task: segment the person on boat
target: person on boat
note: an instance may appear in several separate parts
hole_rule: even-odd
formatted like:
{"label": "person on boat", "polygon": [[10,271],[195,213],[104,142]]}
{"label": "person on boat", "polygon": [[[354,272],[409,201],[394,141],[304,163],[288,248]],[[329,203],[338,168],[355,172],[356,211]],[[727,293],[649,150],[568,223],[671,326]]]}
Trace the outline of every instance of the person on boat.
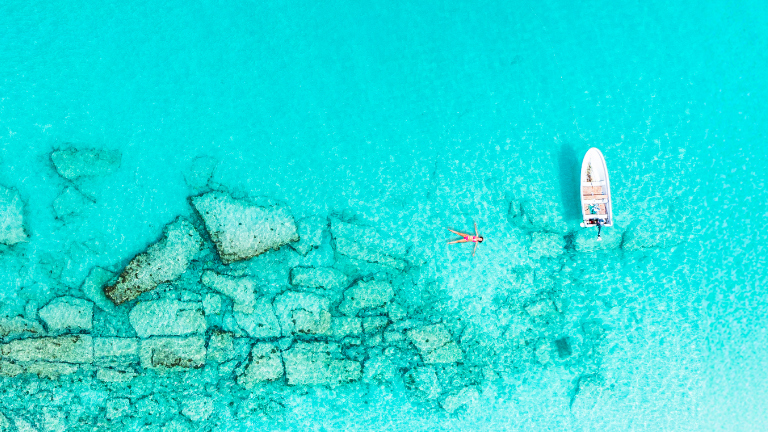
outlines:
{"label": "person on boat", "polygon": [[474,226],[476,235],[474,236],[467,234],[455,231],[449,228],[445,228],[455,234],[464,237],[461,239],[453,241],[449,241],[448,244],[468,242],[472,242],[475,243],[472,254],[473,258],[478,244],[484,241],[484,238],[481,236],[479,236],[476,222],[475,221]]}

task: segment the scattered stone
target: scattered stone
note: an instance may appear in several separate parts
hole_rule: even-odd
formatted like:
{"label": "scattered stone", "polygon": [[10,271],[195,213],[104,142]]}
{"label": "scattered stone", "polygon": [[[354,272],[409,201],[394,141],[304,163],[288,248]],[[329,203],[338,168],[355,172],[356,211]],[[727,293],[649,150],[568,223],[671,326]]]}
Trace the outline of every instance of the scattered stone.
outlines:
{"label": "scattered stone", "polygon": [[241,328],[251,337],[259,339],[281,337],[281,332],[280,325],[272,305],[267,297],[262,297],[256,301],[253,313],[247,314],[240,312],[235,312],[234,316],[237,324]]}
{"label": "scattered stone", "polygon": [[0,318],[0,339],[9,340],[23,337],[38,336],[44,333],[42,325],[35,321],[25,319],[21,317],[14,317],[12,318]]}
{"label": "scattered stone", "polygon": [[138,362],[139,358],[139,346],[138,339],[132,338],[106,337],[101,338],[96,336],[93,341],[95,363],[104,366],[118,366],[127,365]]}
{"label": "scattered stone", "polygon": [[342,338],[346,336],[357,336],[362,334],[362,319],[355,317],[332,317],[331,333],[334,338]]}
{"label": "scattered stone", "polygon": [[26,365],[26,372],[28,373],[38,375],[39,377],[54,380],[58,379],[62,375],[68,375],[76,373],[79,369],[77,365],[64,363],[36,362]]}
{"label": "scattered stone", "polygon": [[532,317],[538,318],[556,314],[557,310],[551,300],[547,299],[543,299],[539,301],[529,305],[525,307],[526,312]]}
{"label": "scattered stone", "polygon": [[382,383],[392,381],[396,375],[397,370],[395,366],[389,358],[385,355],[378,355],[368,359],[365,363],[363,377],[363,381],[367,383],[375,382],[376,383]]}
{"label": "scattered stone", "polygon": [[207,293],[203,298],[202,303],[204,312],[206,316],[219,315],[222,313],[223,302],[221,296],[214,294]]}
{"label": "scattered stone", "polygon": [[0,186],[0,243],[8,245],[13,245],[18,243],[27,241],[28,237],[24,228],[24,218],[23,209],[24,205],[18,191]]}
{"label": "scattered stone", "polygon": [[134,379],[138,375],[132,369],[124,370],[119,370],[108,368],[103,369],[98,369],[96,373],[96,379],[104,382],[111,383],[124,383],[129,382]]}
{"label": "scattered stone", "polygon": [[205,271],[201,277],[201,281],[204,285],[229,297],[233,300],[233,308],[234,312],[252,313],[256,299],[255,291],[256,289],[256,282],[248,277],[242,277],[238,278],[225,275],[220,275],[212,271]]}
{"label": "scattered stone", "polygon": [[209,182],[218,163],[218,161],[214,158],[206,156],[201,156],[195,158],[192,162],[189,172],[184,175],[186,183],[196,192],[201,191],[207,187]]}
{"label": "scattered stone", "polygon": [[538,259],[542,257],[554,258],[564,253],[565,241],[561,235],[551,233],[533,232],[531,235],[531,246],[529,250],[529,257],[532,259]]}
{"label": "scattered stone", "polygon": [[379,281],[360,281],[352,287],[346,290],[344,294],[344,300],[339,306],[339,311],[349,316],[356,316],[361,310],[386,306],[395,294],[390,283]]}
{"label": "scattered stone", "polygon": [[29,339],[24,339],[12,341],[6,344],[2,345],[2,355],[12,360],[25,362],[28,361],[42,361],[76,363],[89,363],[93,362],[94,355],[93,348],[93,341],[91,336],[83,335],[76,335],[72,336],[48,337]]}
{"label": "scattered stone", "polygon": [[54,333],[65,331],[70,331],[91,330],[93,317],[93,303],[89,301],[69,296],[63,296],[55,299],[39,310],[38,314],[45,324],[49,332]]}
{"label": "scattered stone", "polygon": [[477,402],[479,398],[479,393],[477,389],[473,387],[464,387],[464,388],[447,396],[440,401],[440,405],[449,413],[453,413],[462,406],[466,406]]}
{"label": "scattered stone", "polygon": [[295,286],[303,286],[313,288],[323,288],[331,290],[343,289],[349,285],[349,279],[345,274],[335,269],[331,268],[296,267],[291,270],[290,275],[291,284]]}
{"label": "scattered stone", "polygon": [[111,173],[115,171],[119,168],[121,161],[121,153],[116,150],[110,150],[91,148],[79,149],[72,147],[66,149],[54,151],[51,155],[51,159],[58,173],[63,177],[67,179],[72,180],[82,177],[103,176]]}
{"label": "scattered stone", "polygon": [[463,358],[463,353],[457,344],[451,340],[451,336],[444,324],[436,324],[409,330],[408,329],[407,334],[408,339],[413,343],[420,352],[425,364],[441,364],[461,362]]}
{"label": "scattered stone", "polygon": [[615,227],[604,227],[601,231],[601,240],[597,239],[597,229],[587,229],[578,231],[575,233],[573,242],[575,250],[579,252],[591,252],[616,249],[621,246],[623,233]]}
{"label": "scattered stone", "polygon": [[195,422],[206,421],[210,417],[214,410],[213,400],[211,398],[202,396],[195,396],[191,397],[187,397],[181,401],[182,411],[181,409],[182,414],[192,421]]}
{"label": "scattered stone", "polygon": [[127,398],[116,398],[107,400],[106,405],[106,419],[111,421],[122,417],[130,413],[130,400]]}
{"label": "scattered stone", "polygon": [[250,355],[250,361],[243,374],[239,376],[237,382],[247,389],[251,389],[258,383],[266,381],[273,381],[282,377],[284,373],[281,353],[275,345],[268,343],[257,343],[253,348]]}
{"label": "scattered stone", "polygon": [[249,201],[235,199],[223,192],[212,192],[191,198],[192,204],[200,215],[223,263],[228,264],[257,256],[271,249],[278,249],[289,242],[298,241],[299,237],[293,217],[287,208],[280,206],[261,206]]}
{"label": "scattered stone", "polygon": [[362,320],[363,329],[366,334],[370,334],[378,332],[384,329],[389,322],[388,317],[376,316],[371,316],[369,317],[364,317]]}
{"label": "scattered stone", "polygon": [[114,273],[99,267],[94,267],[89,273],[83,283],[81,288],[86,298],[92,301],[97,307],[110,314],[116,314],[116,309],[114,304],[104,293],[104,287],[110,280],[116,276]]}
{"label": "scattered stone", "polygon": [[536,359],[540,364],[545,365],[551,362],[553,353],[553,348],[551,342],[546,340],[541,339],[537,344],[534,350],[534,354]]}
{"label": "scattered stone", "polygon": [[394,302],[389,304],[387,308],[387,312],[389,317],[393,322],[402,320],[402,319],[406,318],[407,314],[407,310],[402,306]]}
{"label": "scattered stone", "polygon": [[57,219],[65,219],[71,216],[79,215],[85,210],[93,207],[93,202],[84,195],[77,188],[69,186],[53,201],[53,208]]}
{"label": "scattered stone", "polygon": [[291,247],[302,255],[306,256],[310,251],[317,248],[321,245],[323,232],[328,226],[328,219],[315,216],[311,216],[298,221],[298,227],[297,232],[300,240],[291,244]]}
{"label": "scattered stone", "polygon": [[205,332],[207,327],[202,311],[202,303],[184,302],[173,300],[157,300],[138,303],[129,313],[129,319],[131,324],[140,338],[162,335],[171,336],[179,336]]}
{"label": "scattered stone", "polygon": [[299,343],[283,354],[288,385],[328,385],[332,386],[359,380],[361,376],[361,364],[351,360],[338,360],[333,358],[340,355],[340,348],[338,344],[322,343]]}
{"label": "scattered stone", "polygon": [[404,376],[403,381],[407,388],[414,390],[420,399],[431,400],[437,399],[440,395],[442,391],[435,370],[434,366],[425,366],[412,369]]}
{"label": "scattered stone", "polygon": [[209,339],[207,353],[207,360],[216,363],[222,363],[234,358],[235,356],[233,341],[233,335],[231,332],[213,331]]}
{"label": "scattered stone", "polygon": [[0,376],[7,377],[14,377],[24,373],[24,367],[15,363],[1,360],[0,361]]}
{"label": "scattered stone", "polygon": [[549,232],[563,235],[568,232],[567,224],[562,214],[552,205],[543,205],[539,202],[526,200],[522,201],[511,200],[508,217],[511,223],[524,230]]}
{"label": "scattered stone", "polygon": [[178,338],[156,337],[142,340],[140,346],[140,354],[141,364],[144,369],[167,370],[183,370],[191,368],[200,368],[204,366],[206,354],[205,341],[203,337],[199,336],[193,336],[186,338]]}
{"label": "scattered stone", "polygon": [[141,294],[156,288],[158,284],[176,279],[186,270],[191,260],[202,247],[202,239],[190,222],[180,217],[165,227],[162,239],[148,248],[146,252],[140,254],[133,259],[123,271],[114,285],[110,285],[104,288],[106,296],[118,305],[126,301],[133,300]]}
{"label": "scattered stone", "polygon": [[354,259],[380,264],[400,270],[404,270],[407,264],[405,258],[408,251],[404,242],[394,238],[384,238],[375,228],[346,223],[336,220],[331,221],[331,231],[334,239],[336,252]]}
{"label": "scattered stone", "polygon": [[329,303],[328,299],[313,294],[301,292],[287,291],[275,298],[274,305],[275,311],[281,326],[283,335],[300,334],[325,334],[330,330],[331,322],[331,316],[329,310]]}

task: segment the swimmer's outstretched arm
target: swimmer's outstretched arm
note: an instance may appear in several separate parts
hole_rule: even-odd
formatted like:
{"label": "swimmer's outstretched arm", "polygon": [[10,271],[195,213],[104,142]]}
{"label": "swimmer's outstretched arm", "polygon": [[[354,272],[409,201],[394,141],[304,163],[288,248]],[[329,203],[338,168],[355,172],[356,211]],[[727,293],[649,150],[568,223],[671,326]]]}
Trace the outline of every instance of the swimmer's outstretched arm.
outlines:
{"label": "swimmer's outstretched arm", "polygon": [[478,244],[476,241],[473,249],[473,251],[472,256],[474,257],[475,256],[475,252],[477,248]]}
{"label": "swimmer's outstretched arm", "polygon": [[476,234],[476,236],[479,236],[476,222],[472,221],[474,222],[474,226]]}

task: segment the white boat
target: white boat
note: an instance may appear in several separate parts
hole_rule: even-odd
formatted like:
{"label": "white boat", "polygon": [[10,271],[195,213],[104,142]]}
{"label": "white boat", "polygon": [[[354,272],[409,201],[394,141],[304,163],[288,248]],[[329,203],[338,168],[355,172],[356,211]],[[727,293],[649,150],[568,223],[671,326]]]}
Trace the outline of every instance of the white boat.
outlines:
{"label": "white boat", "polygon": [[612,205],[609,178],[605,159],[598,148],[590,148],[584,157],[581,169],[580,181],[581,211],[583,218],[582,227],[598,227],[598,240],[601,240],[600,229],[603,225],[609,227],[613,225]]}

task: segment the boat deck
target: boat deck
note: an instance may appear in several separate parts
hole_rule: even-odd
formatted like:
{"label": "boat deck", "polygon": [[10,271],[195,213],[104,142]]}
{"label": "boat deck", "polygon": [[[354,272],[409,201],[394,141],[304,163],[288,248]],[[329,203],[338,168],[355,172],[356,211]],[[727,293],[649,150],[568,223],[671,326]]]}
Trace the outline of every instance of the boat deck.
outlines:
{"label": "boat deck", "polygon": [[[608,201],[608,197],[604,189],[605,185],[598,185],[594,183],[587,183],[582,187],[583,199],[583,205],[582,212],[585,219],[590,219],[607,218],[607,209],[606,205]],[[597,214],[593,214],[590,209],[590,205],[593,205],[597,207]],[[592,184],[592,186],[585,186],[588,184]],[[594,222],[590,221],[588,222],[592,223]]]}

